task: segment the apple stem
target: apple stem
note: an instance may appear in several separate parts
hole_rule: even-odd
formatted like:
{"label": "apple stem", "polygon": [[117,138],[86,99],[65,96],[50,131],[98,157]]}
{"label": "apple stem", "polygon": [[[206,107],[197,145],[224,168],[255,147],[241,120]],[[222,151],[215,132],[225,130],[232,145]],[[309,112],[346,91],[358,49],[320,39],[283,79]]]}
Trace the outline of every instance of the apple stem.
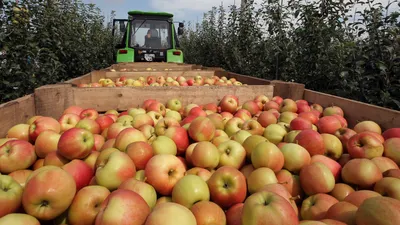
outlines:
{"label": "apple stem", "polygon": [[301,199],[301,196],[299,195],[295,196],[294,196],[289,199],[291,200],[296,200]]}

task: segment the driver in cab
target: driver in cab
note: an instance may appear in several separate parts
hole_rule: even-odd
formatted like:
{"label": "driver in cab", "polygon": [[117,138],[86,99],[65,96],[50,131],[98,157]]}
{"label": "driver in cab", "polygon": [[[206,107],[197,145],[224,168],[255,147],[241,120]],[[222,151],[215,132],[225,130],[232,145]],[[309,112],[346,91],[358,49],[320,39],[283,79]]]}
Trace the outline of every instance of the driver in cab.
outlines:
{"label": "driver in cab", "polygon": [[148,31],[145,37],[145,46],[149,47],[156,48],[157,42],[159,37],[158,32],[154,27],[154,25],[151,25],[151,27]]}

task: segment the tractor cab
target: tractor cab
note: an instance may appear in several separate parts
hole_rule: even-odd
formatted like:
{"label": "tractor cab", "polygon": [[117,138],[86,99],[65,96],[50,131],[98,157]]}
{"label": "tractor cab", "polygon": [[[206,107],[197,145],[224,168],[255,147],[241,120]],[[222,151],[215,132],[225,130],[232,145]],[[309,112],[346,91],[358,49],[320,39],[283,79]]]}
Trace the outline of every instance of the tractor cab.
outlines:
{"label": "tractor cab", "polygon": [[[183,53],[180,49],[178,36],[183,34],[184,23],[178,22],[173,22],[173,15],[169,13],[155,12],[129,11],[129,19],[114,19],[113,24],[113,34],[116,50],[116,62],[168,62],[183,63]],[[175,23],[179,23],[178,30],[175,29]]]}

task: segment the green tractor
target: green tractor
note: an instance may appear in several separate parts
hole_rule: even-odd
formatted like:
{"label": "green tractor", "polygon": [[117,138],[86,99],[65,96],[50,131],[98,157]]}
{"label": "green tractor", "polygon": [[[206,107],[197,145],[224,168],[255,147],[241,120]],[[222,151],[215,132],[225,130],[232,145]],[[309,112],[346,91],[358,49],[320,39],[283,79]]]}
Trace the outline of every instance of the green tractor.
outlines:
{"label": "green tractor", "polygon": [[[173,22],[173,14],[162,12],[129,11],[129,19],[114,19],[112,34],[114,38],[116,50],[115,60],[117,63],[128,62],[164,62],[183,63],[183,52],[179,48],[180,46],[178,36],[183,35],[184,25],[182,22]],[[179,24],[177,32],[175,28],[175,23]],[[120,26],[116,26],[118,22]]]}

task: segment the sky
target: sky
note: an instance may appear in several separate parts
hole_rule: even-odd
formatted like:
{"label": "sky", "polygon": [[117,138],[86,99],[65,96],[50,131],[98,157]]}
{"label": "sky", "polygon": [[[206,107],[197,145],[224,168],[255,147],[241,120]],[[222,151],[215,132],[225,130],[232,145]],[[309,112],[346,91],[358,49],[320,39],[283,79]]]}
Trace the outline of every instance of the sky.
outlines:
{"label": "sky", "polygon": [[[226,8],[229,6],[235,4],[240,6],[241,0],[83,0],[84,2],[96,4],[102,11],[106,18],[112,10],[116,11],[117,17],[123,19],[127,18],[127,12],[131,10],[156,11],[162,11],[172,13],[174,14],[174,20],[179,21],[192,22],[201,21],[204,13],[210,10],[214,6],[218,6],[222,3]],[[390,9],[389,11],[400,10],[400,8],[396,2]],[[385,6],[388,1],[396,1],[394,0],[376,0],[376,2],[382,2]],[[256,2],[262,2],[262,0],[256,0]],[[361,9],[363,7],[357,7],[357,10]]]}

